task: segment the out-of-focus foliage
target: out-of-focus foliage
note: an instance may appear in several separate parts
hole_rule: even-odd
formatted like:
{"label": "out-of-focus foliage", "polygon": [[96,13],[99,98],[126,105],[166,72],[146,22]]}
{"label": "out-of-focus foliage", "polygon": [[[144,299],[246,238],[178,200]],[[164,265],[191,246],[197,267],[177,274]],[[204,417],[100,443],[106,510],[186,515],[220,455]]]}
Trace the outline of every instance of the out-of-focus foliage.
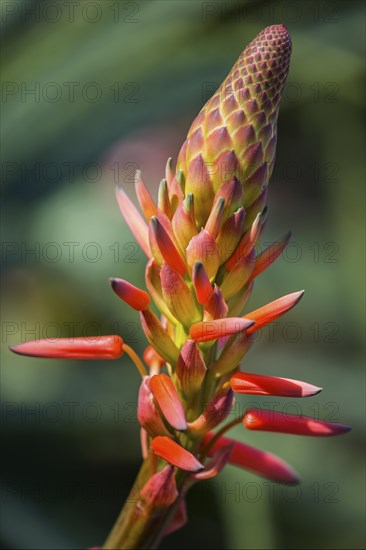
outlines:
{"label": "out-of-focus foliage", "polygon": [[305,300],[279,324],[264,332],[245,363],[248,370],[308,380],[324,388],[322,394],[300,403],[271,400],[275,408],[353,424],[353,432],[343,438],[326,440],[250,433],[238,428],[236,437],[282,455],[302,473],[303,483],[299,489],[278,487],[229,467],[215,482],[198,485],[189,497],[189,525],[165,541],[166,547],[291,548],[363,548],[363,378],[362,361],[364,277],[364,147],[363,110],[364,4],[360,1],[210,1],[170,0],[70,2],[57,1],[1,0],[2,47],[2,390],[6,468],[3,474],[3,546],[14,548],[65,548],[86,547],[101,543],[127,494],[139,462],[139,436],[134,410],[139,381],[132,364],[124,358],[118,363],[51,362],[17,357],[6,350],[9,344],[32,338],[118,332],[142,353],[145,344],[136,316],[113,295],[107,283],[108,276],[120,276],[143,285],[144,259],[122,219],[114,200],[114,182],[121,182],[131,191],[135,167],[141,168],[146,182],[155,192],[168,156],[176,156],[192,118],[230,69],[242,49],[266,24],[287,23],[293,39],[293,54],[290,74],[280,113],[277,160],[269,195],[270,218],[265,237],[270,242],[292,227],[294,240],[286,255],[258,280],[251,306],[259,305],[286,293],[306,287]]}

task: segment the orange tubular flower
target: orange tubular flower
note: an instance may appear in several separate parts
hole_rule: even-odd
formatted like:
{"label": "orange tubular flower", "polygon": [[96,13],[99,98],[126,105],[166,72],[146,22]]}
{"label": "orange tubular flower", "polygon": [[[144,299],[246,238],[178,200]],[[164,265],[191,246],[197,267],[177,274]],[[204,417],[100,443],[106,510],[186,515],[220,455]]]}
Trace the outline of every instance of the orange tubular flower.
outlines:
{"label": "orange tubular flower", "polygon": [[[191,484],[217,475],[228,462],[280,483],[297,483],[299,477],[283,460],[269,453],[225,437],[224,433],[236,424],[242,423],[247,429],[317,436],[339,435],[349,430],[344,425],[251,409],[244,415],[223,425],[232,410],[236,394],[310,398],[320,391],[319,387],[301,381],[240,371],[241,362],[254,341],[253,333],[291,310],[302,299],[303,291],[291,293],[248,313],[247,306],[257,277],[280,256],[290,239],[289,233],[259,254],[257,246],[265,228],[268,212],[266,203],[269,183],[275,159],[279,105],[289,68],[291,52],[291,39],[285,25],[274,25],[263,29],[245,49],[220,87],[203,107],[191,126],[178,155],[176,166],[169,158],[154,202],[138,170],[135,179],[135,188],[140,211],[119,185],[116,191],[117,201],[123,217],[148,259],[145,274],[147,292],[122,279],[111,278],[111,287],[120,299],[139,312],[142,328],[148,342],[143,361],[119,336],[105,336],[100,338],[30,342],[11,347],[14,352],[30,356],[78,359],[117,359],[125,352],[135,364],[142,378],[138,397],[137,416],[140,425],[143,465],[119,518],[107,539],[104,548],[156,548],[162,537],[186,523],[185,495]],[[154,314],[151,297],[158,312]]]}
{"label": "orange tubular flower", "polygon": [[248,429],[252,430],[276,432],[301,435],[314,436],[331,436],[338,435],[350,431],[350,427],[344,424],[334,423],[316,420],[302,416],[291,415],[282,413],[265,410],[256,411],[251,409],[245,415],[243,420],[244,426]]}
{"label": "orange tubular flower", "polygon": [[17,354],[44,358],[75,359],[117,359],[122,356],[124,349],[122,338],[113,334],[112,336],[90,337],[43,339],[27,342],[10,347],[11,350]]}

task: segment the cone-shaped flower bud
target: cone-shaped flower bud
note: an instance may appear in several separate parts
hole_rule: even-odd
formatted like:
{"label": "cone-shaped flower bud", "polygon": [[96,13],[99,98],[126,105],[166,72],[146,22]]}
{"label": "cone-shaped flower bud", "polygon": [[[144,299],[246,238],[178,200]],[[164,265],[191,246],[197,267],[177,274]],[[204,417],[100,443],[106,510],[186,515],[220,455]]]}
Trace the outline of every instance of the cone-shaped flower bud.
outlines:
{"label": "cone-shaped flower bud", "polygon": [[156,216],[157,210],[156,206],[149,192],[142,179],[140,170],[137,170],[135,176],[135,190],[138,201],[141,209],[147,221],[149,221],[152,216]]}
{"label": "cone-shaped flower bud", "polygon": [[179,355],[179,351],[175,344],[161,324],[155,315],[155,314],[148,310],[147,310],[140,313],[141,325],[148,341],[163,358],[168,362],[174,365],[178,359]]}
{"label": "cone-shaped flower bud", "polygon": [[183,256],[190,241],[197,233],[197,231],[194,214],[194,198],[191,193],[187,195],[184,201],[178,205],[172,220],[172,225],[175,237],[181,253]]}
{"label": "cone-shaped flower bud", "polygon": [[187,424],[184,411],[178,395],[173,383],[170,377],[163,373],[152,377],[150,383],[150,388],[165,418],[172,427],[177,430],[184,430],[187,428]]}
{"label": "cone-shaped flower bud", "polygon": [[186,267],[182,259],[173,242],[158,217],[152,217],[150,222],[150,226],[158,247],[162,256],[166,263],[175,269],[183,276],[186,272]]}
{"label": "cone-shaped flower bud", "polygon": [[292,379],[261,375],[243,372],[238,372],[231,377],[230,384],[234,392],[241,394],[266,395],[269,395],[285,397],[309,397],[317,394],[323,389],[308,383]]}
{"label": "cone-shaped flower bud", "polygon": [[247,333],[250,334],[281,316],[294,307],[301,299],[303,297],[304,291],[298,291],[282,297],[260,308],[245,315],[245,319],[251,320],[255,321],[255,325],[248,329]]}
{"label": "cone-shaped flower bud", "polygon": [[116,359],[122,356],[123,352],[123,341],[121,337],[116,335],[111,335],[107,336],[83,337],[42,339],[31,341],[16,345],[10,346],[11,351],[21,355],[45,358],[74,359],[97,359],[101,360],[108,359]]}
{"label": "cone-shaped flower bud", "polygon": [[229,311],[229,316],[236,317],[234,316],[239,316],[242,312],[248,301],[251,295],[254,285],[253,281],[248,284],[236,295],[228,301]]}
{"label": "cone-shaped flower bud", "polygon": [[[234,443],[229,462],[231,464],[237,466],[276,482],[288,484],[299,483],[299,475],[287,463],[275,455],[266,451],[264,451],[226,437],[220,437],[209,450],[208,455],[211,456],[219,449],[226,446],[230,443]],[[205,436],[203,445],[207,444],[214,437],[215,433],[210,433]]]}
{"label": "cone-shaped flower bud", "polygon": [[152,258],[152,253],[150,247],[148,233],[148,226],[140,214],[135,206],[121,187],[117,186],[116,189],[116,195],[119,207],[126,222],[141,248],[148,258]]}
{"label": "cone-shaped flower bud", "polygon": [[252,345],[252,339],[246,335],[248,333],[243,333],[233,341],[230,339],[226,344],[218,360],[217,360],[212,368],[212,373],[219,377],[232,372],[239,364]]}
{"label": "cone-shaped flower bud", "polygon": [[201,316],[191,291],[190,290],[182,277],[171,267],[164,263],[161,268],[160,274],[162,290],[164,299],[174,317],[187,328],[189,328],[191,324],[198,321]]}
{"label": "cone-shaped flower bud", "polygon": [[235,401],[234,394],[231,389],[219,392],[209,403],[207,403],[203,412],[195,421],[188,423],[188,429],[191,434],[197,437],[202,436],[210,431],[226,419],[230,412]]}
{"label": "cone-shaped flower bud", "polygon": [[204,468],[202,464],[194,457],[194,455],[182,447],[172,439],[168,437],[158,436],[152,442],[152,449],[154,453],[176,467],[186,471],[196,472]]}
{"label": "cone-shaped flower bud", "polygon": [[243,236],[233,253],[226,262],[225,266],[227,270],[231,271],[239,260],[249,255],[254,247],[259,237],[260,232],[261,228],[261,221],[262,217],[260,212],[255,219],[249,231],[246,232]]}
{"label": "cone-shaped flower bud", "polygon": [[272,245],[268,247],[262,252],[257,256],[254,268],[252,272],[249,280],[253,279],[263,272],[265,270],[281,255],[283,251],[286,247],[291,237],[291,232],[286,233],[279,241]]}
{"label": "cone-shaped flower bud", "polygon": [[243,231],[245,220],[245,212],[244,208],[240,208],[225,221],[216,240],[220,253],[221,263],[224,263],[234,252]]}
{"label": "cone-shaped flower bud", "polygon": [[193,340],[188,339],[183,346],[180,353],[176,368],[175,374],[179,384],[179,386],[185,395],[188,396],[197,393],[201,388],[206,372],[206,366],[196,344]]}
{"label": "cone-shaped flower bud", "polygon": [[205,304],[204,309],[204,321],[226,318],[228,311],[228,306],[223,297],[220,289],[215,283],[214,290],[210,297]]}
{"label": "cone-shaped flower bud", "polygon": [[160,276],[160,268],[152,258],[147,264],[145,272],[145,279],[147,288],[153,299],[156,305],[160,311],[170,322],[174,323],[177,321],[171,313],[165,302],[163,295]]}
{"label": "cone-shaped flower bud", "polygon": [[147,309],[151,301],[150,297],[148,293],[136,287],[130,283],[122,279],[116,278],[110,278],[110,283],[113,290],[117,295],[120,298],[134,309],[140,311]]}
{"label": "cone-shaped flower bud", "polygon": [[213,291],[212,286],[209,279],[202,262],[196,261],[193,266],[192,271],[192,279],[196,294],[197,300],[199,304],[204,305],[210,297]]}
{"label": "cone-shaped flower bud", "polygon": [[172,519],[165,529],[164,532],[164,537],[180,529],[187,523],[188,519],[186,504],[185,500],[181,500],[179,504],[178,509],[176,510]]}
{"label": "cone-shaped flower bud", "polygon": [[205,229],[211,235],[213,239],[216,239],[220,229],[225,207],[225,201],[221,196],[214,204],[208,219],[206,223]]}
{"label": "cone-shaped flower bud", "polygon": [[154,399],[154,397],[150,387],[151,378],[146,376],[142,381],[140,386],[138,398],[137,417],[140,424],[151,436],[162,435],[170,436],[170,434],[161,416],[161,414]]}
{"label": "cone-shaped flower bud", "polygon": [[172,216],[172,211],[170,201],[168,189],[168,185],[166,179],[162,179],[160,183],[158,193],[158,206],[159,210],[165,214],[170,220]]}
{"label": "cone-shaped flower bud", "polygon": [[234,448],[235,442],[233,441],[215,450],[211,455],[212,459],[205,465],[205,469],[193,475],[195,480],[201,480],[210,479],[217,476],[219,474],[229,461]]}
{"label": "cone-shaped flower bud", "polygon": [[[233,154],[238,166],[237,176],[240,180],[244,191],[244,207],[251,203],[268,183],[273,163],[276,140],[276,128],[279,104],[288,71],[291,51],[291,41],[287,29],[282,25],[273,25],[263,30],[246,48],[217,92],[210,98],[193,123],[188,133],[187,139],[180,152],[177,165],[186,175],[190,185],[190,173],[198,158],[201,164],[215,163],[220,155],[227,153]],[[225,173],[211,175],[215,190],[231,179]],[[205,189],[197,185],[194,190],[195,198],[197,192],[206,199],[208,206],[211,200]],[[202,226],[209,214],[209,210],[204,211]],[[248,187],[248,199],[245,193]]]}
{"label": "cone-shaped flower bud", "polygon": [[232,335],[242,332],[249,329],[253,325],[253,321],[239,317],[237,318],[226,318],[200,322],[193,325],[190,330],[190,337],[198,342],[205,342]]}
{"label": "cone-shaped flower bud", "polygon": [[186,254],[188,266],[192,269],[196,261],[200,261],[204,266],[206,272],[209,278],[210,279],[214,278],[220,265],[220,255],[218,247],[214,239],[206,229],[202,229],[199,234],[192,238],[186,250]]}
{"label": "cone-shaped flower bud", "polygon": [[255,263],[255,252],[254,248],[249,255],[242,258],[236,263],[232,270],[228,272],[225,276],[223,281],[221,285],[221,290],[225,300],[229,299],[239,292],[248,282],[251,274],[253,270]]}
{"label": "cone-shaped flower bud", "polygon": [[245,415],[243,421],[244,426],[251,430],[277,432],[291,434],[311,436],[330,436],[339,435],[351,430],[350,426],[338,423],[334,423],[317,420],[307,417],[287,414],[273,411],[265,410],[249,409]]}
{"label": "cone-shaped flower bud", "polygon": [[168,507],[174,503],[178,496],[178,493],[174,476],[174,467],[170,466],[166,466],[159,472],[153,475],[147,482],[140,492],[141,497],[142,499],[150,509],[163,509]]}

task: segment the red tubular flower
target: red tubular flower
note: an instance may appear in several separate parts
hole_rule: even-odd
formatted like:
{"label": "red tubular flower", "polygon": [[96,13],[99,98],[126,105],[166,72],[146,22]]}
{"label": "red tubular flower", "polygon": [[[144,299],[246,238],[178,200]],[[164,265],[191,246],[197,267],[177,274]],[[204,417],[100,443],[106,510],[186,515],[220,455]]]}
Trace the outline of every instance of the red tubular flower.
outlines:
{"label": "red tubular flower", "polygon": [[186,267],[180,255],[175,246],[161,222],[158,217],[152,217],[150,223],[151,228],[162,256],[167,264],[176,270],[179,274],[183,276],[186,272]]}
{"label": "red tubular flower", "polygon": [[147,309],[151,301],[150,297],[148,293],[140,289],[128,282],[122,279],[116,278],[110,278],[109,280],[112,288],[116,295],[133,308],[137,311],[142,311]]}
{"label": "red tubular flower", "polygon": [[226,302],[223,297],[221,290],[215,283],[214,285],[214,289],[209,298],[206,302],[204,306],[204,321],[213,320],[215,319],[226,318],[228,311],[228,306]]}
{"label": "red tubular flower", "polygon": [[117,186],[116,189],[116,197],[122,214],[126,222],[141,248],[147,257],[151,259],[152,255],[149,243],[148,232],[148,228],[146,222],[145,222],[135,206],[121,187]]}
{"label": "red tubular flower", "polygon": [[[221,436],[208,451],[208,455],[212,456],[217,450],[227,446],[229,443],[233,444],[232,452],[229,459],[229,463],[257,474],[278,483],[299,483],[299,476],[285,461],[273,454],[223,436]],[[215,434],[211,432],[204,437],[202,448],[211,441]]]}
{"label": "red tubular flower", "polygon": [[351,430],[350,426],[338,423],[332,423],[313,419],[308,417],[285,414],[284,413],[264,410],[249,409],[245,415],[243,421],[244,426],[251,430],[277,432],[291,434],[311,436],[333,436],[342,434]]}
{"label": "red tubular flower", "polygon": [[194,264],[198,261],[202,263],[209,278],[212,279],[216,274],[220,264],[220,252],[215,240],[207,230],[203,229],[195,236],[191,240],[186,250],[187,263],[192,271]]}
{"label": "red tubular flower", "polygon": [[177,271],[165,263],[163,263],[160,272],[160,277],[163,296],[166,303],[172,315],[181,323],[186,327],[188,327],[194,322],[198,321],[201,317],[200,313],[193,295],[183,278]]}
{"label": "red tubular flower", "polygon": [[228,271],[232,270],[237,262],[242,258],[248,256],[254,247],[259,237],[261,229],[262,223],[262,214],[258,213],[255,219],[252,224],[251,228],[246,232],[240,241],[233,253],[226,262],[225,266]]}
{"label": "red tubular flower", "polygon": [[140,424],[151,436],[162,435],[170,436],[170,433],[163,420],[150,387],[151,379],[147,375],[142,381],[139,390],[137,412],[137,417]]}
{"label": "red tubular flower", "polygon": [[155,204],[149,192],[142,179],[140,170],[137,170],[135,176],[135,190],[138,201],[141,209],[147,221],[148,222],[153,215],[154,217],[157,213],[157,209]]}
{"label": "red tubular flower", "polygon": [[249,278],[249,281],[253,280],[271,265],[280,255],[284,250],[289,242],[291,235],[291,230],[276,243],[270,246],[263,251],[256,259],[254,268]]}
{"label": "red tubular flower", "polygon": [[123,352],[123,341],[121,337],[116,335],[104,336],[68,338],[42,339],[11,346],[10,349],[17,354],[45,358],[74,359],[116,359],[122,356]]}
{"label": "red tubular flower", "polygon": [[147,339],[149,342],[162,357],[168,362],[175,364],[179,356],[179,350],[167,332],[163,327],[157,317],[149,309],[144,311],[140,312],[140,316],[141,324]]}
{"label": "red tubular flower", "polygon": [[241,394],[268,395],[287,397],[308,397],[318,394],[322,388],[303,382],[286,378],[282,378],[248,373],[240,372],[235,374],[231,377],[230,384],[234,392]]}
{"label": "red tubular flower", "polygon": [[255,324],[246,331],[250,334],[273,321],[284,314],[295,306],[302,298],[304,294],[304,291],[298,291],[282,297],[256,310],[249,313],[246,313],[244,318],[255,322]]}
{"label": "red tubular flower", "polygon": [[206,342],[212,340],[239,333],[249,329],[255,322],[245,318],[226,318],[200,322],[193,325],[190,330],[190,337],[199,342]]}
{"label": "red tubular flower", "polygon": [[176,467],[186,471],[197,472],[205,467],[196,459],[194,455],[182,447],[173,440],[168,437],[160,436],[156,436],[152,442],[152,449],[154,453]]}
{"label": "red tubular flower", "polygon": [[185,395],[188,396],[197,393],[200,389],[206,374],[207,369],[200,352],[196,344],[193,340],[187,340],[183,346],[180,353],[175,373],[177,379],[180,387]]}
{"label": "red tubular flower", "polygon": [[213,289],[209,279],[202,262],[196,261],[193,266],[192,271],[192,280],[195,290],[197,298],[199,304],[204,305],[210,297],[212,295]]}
{"label": "red tubular flower", "polygon": [[185,430],[187,426],[184,410],[172,381],[170,377],[163,373],[161,374],[155,375],[151,378],[150,385],[151,390],[164,416],[171,426],[177,430]]}

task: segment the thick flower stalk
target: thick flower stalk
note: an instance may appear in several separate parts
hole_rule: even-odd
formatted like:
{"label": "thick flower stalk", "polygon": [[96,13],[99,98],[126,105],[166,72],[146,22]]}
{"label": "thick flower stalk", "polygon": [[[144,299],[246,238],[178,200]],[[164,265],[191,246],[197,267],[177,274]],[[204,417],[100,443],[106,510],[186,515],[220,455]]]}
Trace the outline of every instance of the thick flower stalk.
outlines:
{"label": "thick flower stalk", "polygon": [[291,40],[285,25],[275,25],[266,28],[248,45],[221,86],[196,117],[180,150],[175,170],[169,158],[155,202],[137,171],[135,188],[140,211],[120,186],[116,191],[118,206],[147,258],[145,291],[118,277],[110,280],[112,288],[118,297],[140,312],[141,324],[149,344],[142,360],[117,336],[107,336],[91,343],[80,340],[24,343],[12,348],[15,352],[42,357],[99,358],[117,359],[125,351],[137,366],[142,378],[138,399],[137,415],[141,428],[141,443],[144,462],[131,494],[105,544],[105,548],[154,548],[164,535],[181,527],[186,521],[185,495],[192,484],[217,475],[228,462],[277,482],[297,483],[297,473],[281,459],[268,452],[228,438],[225,432],[240,422],[246,429],[318,436],[338,435],[349,430],[348,426],[257,409],[244,410],[229,421],[236,394],[263,395],[303,398],[317,394],[322,389],[306,382],[240,371],[241,363],[253,343],[255,332],[292,309],[302,299],[303,291],[291,293],[253,311],[248,310],[247,305],[256,278],[275,261],[285,248],[291,236],[287,234],[272,246],[258,253],[258,246],[267,218],[266,196],[275,156],[277,120],[281,96],[288,72],[291,52]]}

